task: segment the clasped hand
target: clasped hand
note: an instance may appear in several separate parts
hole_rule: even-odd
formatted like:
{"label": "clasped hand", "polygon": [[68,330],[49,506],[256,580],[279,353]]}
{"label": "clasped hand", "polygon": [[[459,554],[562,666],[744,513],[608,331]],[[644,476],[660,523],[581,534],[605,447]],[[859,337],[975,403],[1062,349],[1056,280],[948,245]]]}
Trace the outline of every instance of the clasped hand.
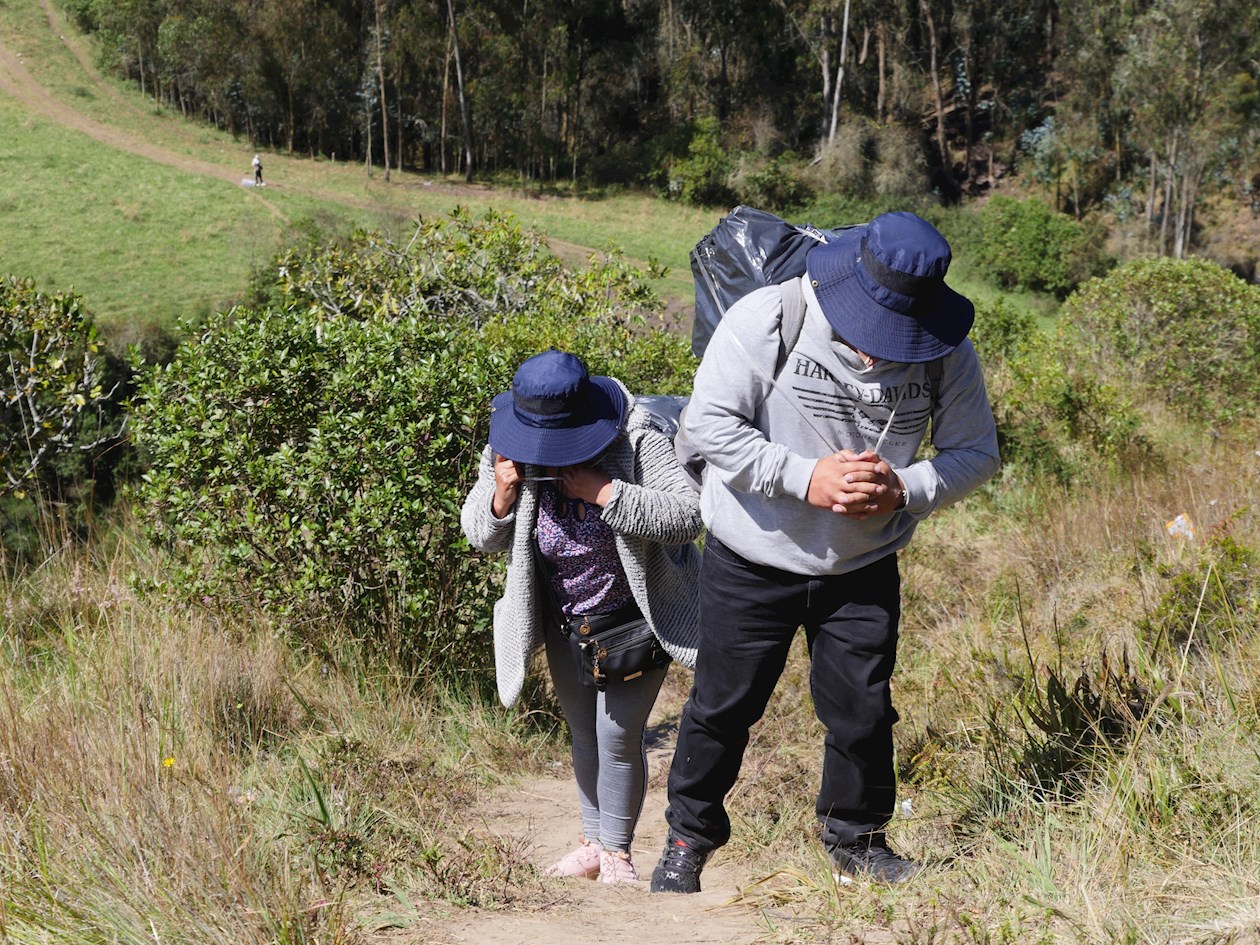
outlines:
{"label": "clasped hand", "polygon": [[856,519],[864,519],[872,514],[886,514],[892,512],[900,503],[904,488],[900,479],[890,465],[868,448],[860,453],[844,450],[818,460],[809,484],[807,500],[811,505]]}
{"label": "clasped hand", "polygon": [[[594,467],[586,465],[575,465],[560,468],[548,467],[542,476],[554,481],[561,494],[571,499],[578,499],[604,507],[611,497],[612,480],[606,473]],[[516,464],[505,457],[496,455],[494,466],[495,488],[492,506],[495,517],[502,518],[508,514],[518,498],[520,484],[525,480]]]}

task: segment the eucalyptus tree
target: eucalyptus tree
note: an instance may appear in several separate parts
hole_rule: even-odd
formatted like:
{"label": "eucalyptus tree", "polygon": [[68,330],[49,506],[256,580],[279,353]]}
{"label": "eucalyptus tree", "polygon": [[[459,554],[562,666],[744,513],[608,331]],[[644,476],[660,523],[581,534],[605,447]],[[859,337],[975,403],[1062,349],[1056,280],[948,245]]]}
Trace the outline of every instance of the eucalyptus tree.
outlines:
{"label": "eucalyptus tree", "polygon": [[1229,107],[1228,83],[1238,72],[1256,68],[1247,58],[1257,25],[1257,9],[1250,0],[1160,0],[1138,15],[1117,69],[1117,85],[1133,117],[1132,140],[1150,158],[1151,178],[1147,204],[1149,226],[1160,220],[1154,243],[1158,252],[1182,258],[1188,250],[1201,186],[1207,171],[1219,167],[1227,155],[1227,143],[1240,132],[1239,113]]}
{"label": "eucalyptus tree", "polygon": [[953,113],[960,116],[963,151],[963,184],[974,183],[979,172],[977,150],[982,145],[986,177],[993,180],[993,142],[996,137],[1016,138],[1030,125],[1042,121],[1042,102],[1054,91],[1048,87],[1053,68],[1053,13],[1058,0],[953,0],[949,23]]}

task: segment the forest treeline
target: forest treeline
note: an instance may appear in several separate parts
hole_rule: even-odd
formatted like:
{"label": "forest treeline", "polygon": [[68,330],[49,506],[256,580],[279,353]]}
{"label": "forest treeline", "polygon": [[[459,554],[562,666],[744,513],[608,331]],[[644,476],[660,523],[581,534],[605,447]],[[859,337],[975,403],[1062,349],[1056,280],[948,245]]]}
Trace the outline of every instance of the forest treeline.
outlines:
{"label": "forest treeline", "polygon": [[[890,193],[935,192],[946,199],[979,192],[1010,172],[1044,186],[1059,209],[1079,215],[1111,203],[1121,212],[1146,213],[1164,253],[1183,256],[1202,194],[1217,190],[1251,201],[1260,185],[1260,8],[1251,0],[728,0],[215,0],[62,0],[81,27],[100,36],[106,62],[164,103],[266,147],[446,174],[514,174],[525,180],[644,185],[696,202],[722,203],[731,196],[789,205],[811,186]],[[824,167],[812,180],[800,171],[813,163]]]}

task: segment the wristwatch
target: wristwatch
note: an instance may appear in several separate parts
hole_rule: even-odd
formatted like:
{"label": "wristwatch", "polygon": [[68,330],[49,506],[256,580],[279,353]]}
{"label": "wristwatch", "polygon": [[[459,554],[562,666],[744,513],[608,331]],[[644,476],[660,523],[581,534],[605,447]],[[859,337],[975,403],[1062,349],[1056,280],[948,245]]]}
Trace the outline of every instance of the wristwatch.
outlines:
{"label": "wristwatch", "polygon": [[908,504],[908,491],[903,488],[898,502],[894,509],[896,511],[904,510]]}

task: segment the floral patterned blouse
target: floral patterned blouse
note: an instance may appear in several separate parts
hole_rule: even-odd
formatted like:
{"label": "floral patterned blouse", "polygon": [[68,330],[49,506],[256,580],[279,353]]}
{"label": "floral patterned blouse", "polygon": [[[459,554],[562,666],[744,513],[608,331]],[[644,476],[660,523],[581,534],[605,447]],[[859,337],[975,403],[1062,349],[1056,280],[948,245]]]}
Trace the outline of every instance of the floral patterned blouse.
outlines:
{"label": "floral patterned blouse", "polygon": [[633,596],[619,558],[612,530],[602,519],[598,505],[564,497],[548,483],[540,490],[537,526],[537,540],[542,556],[547,563],[550,581],[565,620],[582,615],[606,614],[632,602]]}

